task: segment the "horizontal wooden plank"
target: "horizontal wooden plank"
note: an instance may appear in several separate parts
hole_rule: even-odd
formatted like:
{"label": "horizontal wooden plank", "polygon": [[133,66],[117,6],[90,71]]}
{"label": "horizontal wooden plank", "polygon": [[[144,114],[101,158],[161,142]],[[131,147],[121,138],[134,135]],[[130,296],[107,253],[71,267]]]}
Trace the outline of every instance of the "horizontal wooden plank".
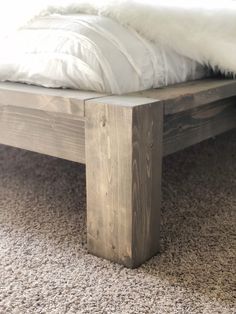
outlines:
{"label": "horizontal wooden plank", "polygon": [[[204,79],[171,86],[160,89],[154,89],[146,91],[134,93],[124,96],[107,96],[107,102],[119,104],[119,102],[128,106],[135,106],[139,104],[147,102],[146,98],[151,98],[152,102],[159,100],[164,102],[164,108],[165,114],[172,114],[194,108],[236,95],[236,80],[224,79]],[[0,104],[45,110],[49,112],[55,112],[66,113],[79,116],[84,116],[84,105],[86,100],[105,97],[104,94],[82,91],[59,89],[53,89],[34,86],[18,83],[5,83],[0,83]]]}
{"label": "horizontal wooden plank", "polygon": [[165,116],[164,127],[164,155],[168,155],[200,142],[214,136],[227,131],[236,127],[236,97],[230,98],[216,102],[194,109],[172,115]]}
{"label": "horizontal wooden plank", "polygon": [[136,97],[142,97],[156,99],[163,101],[164,105],[164,109],[165,115],[172,114],[188,110],[227,98],[229,98],[236,95],[236,80],[228,79],[216,79],[208,79],[198,80],[166,87],[164,88],[156,89],[140,92],[129,94]]}
{"label": "horizontal wooden plank", "polygon": [[85,102],[85,118],[86,116],[86,104],[88,101],[90,107],[93,103],[95,107],[96,104],[105,104],[114,105],[120,107],[124,107],[131,108],[144,105],[155,103],[158,105],[159,101],[155,99],[148,98],[142,97],[138,97],[123,95],[125,96],[119,96],[113,95],[115,96],[107,96],[89,100]]}
{"label": "horizontal wooden plank", "polygon": [[103,97],[106,95],[103,94],[92,92],[74,90],[66,89],[57,89],[47,88],[18,83],[0,82],[0,105],[10,105],[20,107],[33,109],[44,110],[48,112],[52,112],[65,113],[82,117],[84,116],[84,107],[85,101],[95,98]]}
{"label": "horizontal wooden plank", "polygon": [[[85,118],[70,114],[65,114],[29,108],[25,108],[11,105],[0,105],[0,143],[41,153],[81,163],[85,163]],[[202,141],[206,139],[236,127],[236,108],[235,97],[227,99],[182,112],[165,116],[164,124],[164,155],[170,154]],[[132,106],[137,103],[136,99],[131,100],[125,97],[125,106]],[[121,97],[113,97],[113,104],[119,104]],[[144,104],[147,99],[139,99],[138,105]],[[105,97],[105,103],[110,103],[110,97]],[[99,98],[98,102],[104,101]],[[148,99],[149,103],[152,100]]]}
{"label": "horizontal wooden plank", "polygon": [[85,143],[84,120],[74,119],[71,115],[54,113],[27,108],[16,107],[12,106],[0,106],[0,143],[7,145],[32,151],[81,163],[85,163]]}

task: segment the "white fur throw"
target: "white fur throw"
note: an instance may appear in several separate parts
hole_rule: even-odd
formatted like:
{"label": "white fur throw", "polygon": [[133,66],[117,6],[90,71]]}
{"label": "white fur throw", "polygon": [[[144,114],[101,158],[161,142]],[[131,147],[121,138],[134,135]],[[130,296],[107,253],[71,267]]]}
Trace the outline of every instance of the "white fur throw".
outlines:
{"label": "white fur throw", "polygon": [[[23,21],[38,15],[46,15],[54,13],[64,14],[83,13],[102,15],[112,18],[126,27],[133,28],[146,38],[152,41],[166,45],[183,55],[202,63],[210,66],[214,69],[218,69],[225,73],[231,73],[236,74],[236,1],[230,0],[157,0],[118,0],[114,1],[100,0],[91,0],[85,1],[77,0],[43,0],[38,3],[31,0],[22,0],[26,3],[23,7],[27,8],[19,17],[19,13],[23,10],[14,10],[18,13],[15,22],[22,23]],[[0,4],[0,20],[7,16],[6,9],[7,4]]]}

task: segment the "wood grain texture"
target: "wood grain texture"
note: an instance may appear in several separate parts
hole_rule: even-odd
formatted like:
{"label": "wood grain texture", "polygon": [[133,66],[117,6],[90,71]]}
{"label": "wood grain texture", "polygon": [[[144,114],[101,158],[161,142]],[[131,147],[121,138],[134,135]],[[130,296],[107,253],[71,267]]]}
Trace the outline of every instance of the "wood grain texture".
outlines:
{"label": "wood grain texture", "polygon": [[197,108],[179,113],[165,116],[164,125],[164,155],[168,155],[200,142],[209,138],[227,131],[236,127],[236,97],[231,97],[231,98],[219,101]]}
{"label": "wood grain texture", "polygon": [[[0,105],[0,143],[41,153],[82,163],[85,163],[85,125],[84,118],[69,114],[63,114],[7,105]],[[164,122],[163,149],[165,156],[173,153],[236,127],[236,109],[235,98],[231,98],[227,99],[180,113],[165,116]],[[121,97],[114,97],[113,104],[122,103]],[[125,98],[124,105],[129,104],[132,108],[132,102]],[[138,99],[141,106],[144,103],[149,100]],[[111,101],[111,97],[105,97],[105,101]],[[103,98],[98,100],[102,103]]]}
{"label": "wood grain texture", "polygon": [[106,95],[93,92],[79,91],[75,90],[63,89],[52,89],[34,86],[30,86],[25,84],[17,83],[0,83],[0,105],[20,107],[26,108],[35,109],[51,112],[64,113],[82,117],[84,116],[84,104],[86,100],[91,99],[98,98]]}
{"label": "wood grain texture", "polygon": [[138,106],[133,103],[130,105],[126,102],[124,107],[120,98],[116,98],[115,103],[101,102],[102,100],[86,102],[86,145],[87,201],[88,248],[91,253],[122,264],[128,267],[136,267],[157,253],[159,246],[159,231],[160,219],[159,214],[160,208],[162,148],[163,108],[161,104],[156,102]]}
{"label": "wood grain texture", "polygon": [[77,162],[85,163],[85,154],[84,121],[67,114],[61,114],[38,110],[11,106],[6,106],[0,105],[0,143],[7,145],[53,156]]}
{"label": "wood grain texture", "polygon": [[88,248],[91,253],[120,263],[129,267],[136,267],[159,251],[160,204],[161,194],[161,169],[162,157],[179,150],[236,127],[236,80],[204,80],[175,86],[160,90],[155,90],[124,96],[105,96],[94,93],[47,89],[17,84],[0,83],[0,143],[78,162],[86,163],[87,179],[88,221]]}
{"label": "wood grain texture", "polygon": [[[205,79],[179,84],[158,89],[154,89],[146,91],[133,93],[123,97],[122,103],[132,101],[142,102],[142,99],[147,98],[163,101],[165,114],[168,115],[192,109],[212,102],[231,97],[236,95],[236,80],[217,78],[219,79]],[[62,113],[66,113],[80,116],[84,116],[84,104],[86,100],[104,97],[105,95],[99,93],[73,90],[53,89],[46,88],[17,83],[0,83],[0,103],[5,105],[7,104],[17,106]],[[115,96],[108,97],[110,102],[116,102],[119,97]]]}
{"label": "wood grain texture", "polygon": [[221,79],[208,79],[198,80],[181,84],[178,84],[159,89],[154,89],[146,91],[134,93],[130,95],[137,97],[146,97],[163,101],[164,107],[164,111],[165,115],[173,114],[199,107],[204,105],[231,97],[236,95],[236,80],[225,79]]}

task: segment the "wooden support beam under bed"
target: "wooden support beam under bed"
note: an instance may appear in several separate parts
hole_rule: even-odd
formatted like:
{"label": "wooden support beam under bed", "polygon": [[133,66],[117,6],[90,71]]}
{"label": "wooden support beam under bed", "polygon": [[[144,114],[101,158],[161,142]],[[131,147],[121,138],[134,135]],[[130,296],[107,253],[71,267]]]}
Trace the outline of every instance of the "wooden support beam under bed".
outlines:
{"label": "wooden support beam under bed", "polygon": [[175,152],[236,127],[236,80],[206,79],[168,87],[121,96],[111,96],[95,93],[69,90],[49,89],[13,83],[0,83],[0,143],[86,164],[87,186],[88,249],[91,253],[122,264],[128,267],[137,267],[159,251],[159,240],[162,157]]}

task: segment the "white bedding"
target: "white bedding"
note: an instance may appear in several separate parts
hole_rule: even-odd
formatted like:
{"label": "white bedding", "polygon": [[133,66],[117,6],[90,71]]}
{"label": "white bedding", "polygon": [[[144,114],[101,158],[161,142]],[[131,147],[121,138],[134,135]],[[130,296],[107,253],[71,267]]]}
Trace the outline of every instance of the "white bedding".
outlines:
{"label": "white bedding", "polygon": [[122,26],[112,19],[101,16],[80,14],[66,15],[55,14],[44,17],[39,17],[1,42],[0,59],[0,81],[14,81],[51,87],[61,87],[119,94],[152,88],[160,87],[176,83],[200,78],[205,75],[205,68],[195,61],[180,55],[173,50],[161,44],[153,43],[142,37],[133,29]]}

